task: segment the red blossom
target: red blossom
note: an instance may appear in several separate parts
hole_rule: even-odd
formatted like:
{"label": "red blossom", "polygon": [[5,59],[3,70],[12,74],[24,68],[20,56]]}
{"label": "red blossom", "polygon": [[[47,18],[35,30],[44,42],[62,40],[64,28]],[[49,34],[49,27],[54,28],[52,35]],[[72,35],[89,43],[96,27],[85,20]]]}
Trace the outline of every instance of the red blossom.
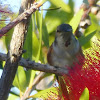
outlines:
{"label": "red blossom", "polygon": [[[86,51],[85,54],[86,58],[85,59],[84,64],[82,69],[82,65],[77,63],[73,64],[75,65],[74,68],[69,70],[69,75],[64,75],[64,79],[66,84],[68,88],[69,94],[69,96],[66,96],[66,94],[64,95],[70,99],[68,100],[79,100],[80,97],[85,88],[87,87],[89,91],[89,100],[100,100],[100,58],[99,60],[100,56],[100,52],[99,54],[100,49],[98,46],[99,50],[90,49],[90,51],[92,55],[93,56],[89,55]],[[79,61],[82,63],[84,62],[81,62],[82,60]]]}
{"label": "red blossom", "polygon": [[[80,100],[79,99],[80,97],[85,88],[88,88],[89,92],[89,100],[100,100],[100,45],[96,44],[97,45],[97,49],[91,48],[87,51],[84,52],[85,58],[84,60],[82,57],[80,57],[78,58],[80,63],[74,63],[74,67],[70,69],[69,70],[69,74],[67,75],[63,75],[62,78],[60,76],[61,82],[59,82],[60,87],[61,85],[61,89],[58,89],[59,94],[57,99],[51,98],[47,100]],[[55,95],[57,96],[56,93]],[[63,99],[62,98],[63,95]]]}

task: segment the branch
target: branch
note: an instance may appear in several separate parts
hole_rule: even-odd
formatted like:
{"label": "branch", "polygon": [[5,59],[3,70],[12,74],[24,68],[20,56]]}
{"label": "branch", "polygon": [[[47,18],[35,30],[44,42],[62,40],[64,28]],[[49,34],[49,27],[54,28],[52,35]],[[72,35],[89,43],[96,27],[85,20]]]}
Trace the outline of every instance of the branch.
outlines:
{"label": "branch", "polygon": [[5,34],[11,29],[23,20],[26,19],[34,12],[42,5],[42,2],[37,3],[39,4],[36,3],[31,6],[30,9],[26,10],[15,19],[7,25],[0,30],[0,37],[1,37]]}
{"label": "branch", "polygon": [[[20,62],[19,60],[19,65],[24,67],[28,69],[36,70],[45,72],[50,73],[52,73],[60,75],[64,74],[68,74],[68,70],[65,69],[60,67],[51,66],[47,64],[44,64],[36,63],[33,61],[28,60],[23,58],[21,58]],[[0,53],[0,61],[6,61],[7,57],[7,55],[2,53]]]}
{"label": "branch", "polygon": [[[19,61],[20,61],[23,51],[23,47],[27,33],[28,26],[30,21],[31,13],[26,14],[28,13],[26,12],[25,14],[29,16],[25,16],[27,17],[23,19],[19,24],[17,22],[16,28],[15,26],[11,41],[9,49],[7,56],[6,62],[4,67],[2,75],[0,81],[0,100],[7,100],[10,89],[12,85],[12,83],[14,79],[18,66]],[[20,9],[19,14],[21,14],[22,13],[24,9],[28,9],[30,6],[33,0],[22,0]],[[36,10],[31,9],[31,10],[36,11]],[[39,7],[39,6],[40,5],[36,6]],[[1,32],[3,32],[2,30]],[[5,32],[7,32],[6,30]],[[5,34],[4,32],[3,34]]]}
{"label": "branch", "polygon": [[43,79],[45,74],[47,73],[43,72],[40,72],[35,78],[31,86],[29,86],[27,90],[25,92],[21,98],[21,100],[25,100],[28,99],[28,98],[30,94],[35,88],[36,86],[40,81],[41,80]]}
{"label": "branch", "polygon": [[[24,94],[21,98],[21,100],[26,100],[29,96],[31,92],[35,87],[36,84],[44,77],[45,73],[44,72],[52,73],[60,75],[64,74],[68,74],[68,70],[64,69],[60,67],[51,66],[46,64],[35,63],[34,61],[27,60],[23,58],[21,58],[20,62],[19,60],[19,65],[26,68],[34,70],[44,71],[42,72],[40,72],[40,73],[34,80],[32,84],[32,86],[31,86],[26,90]],[[0,61],[6,61],[7,57],[7,55],[2,53],[0,53]]]}

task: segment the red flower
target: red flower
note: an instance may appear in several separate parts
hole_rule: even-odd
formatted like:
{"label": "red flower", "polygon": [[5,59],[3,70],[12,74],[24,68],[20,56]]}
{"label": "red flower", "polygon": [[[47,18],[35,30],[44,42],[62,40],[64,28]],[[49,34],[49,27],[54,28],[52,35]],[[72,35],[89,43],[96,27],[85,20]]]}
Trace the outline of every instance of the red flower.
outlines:
{"label": "red flower", "polygon": [[[58,92],[61,92],[58,96],[58,99],[54,99],[57,100],[63,100],[62,98],[63,95],[64,100],[79,100],[80,97],[85,88],[88,88],[89,92],[89,100],[100,100],[100,52],[99,54],[100,50],[100,46],[98,44],[97,47],[99,49],[95,50],[94,48],[89,49],[88,51],[84,52],[85,58],[84,60],[83,58],[79,57],[79,62],[81,63],[74,63],[74,65],[73,69],[69,69],[69,74],[67,75],[63,75],[61,79],[63,80],[61,84],[61,82],[59,82],[59,85],[62,87],[63,91],[60,90],[62,89],[58,89]],[[54,100],[53,98],[51,99],[47,99],[50,100]],[[62,93],[62,96],[61,95]]]}
{"label": "red flower", "polygon": [[[69,93],[69,96],[68,96],[65,94],[63,95],[70,99],[67,100],[79,100],[80,97],[85,88],[87,87],[89,91],[89,100],[100,100],[100,58],[99,60],[100,56],[100,52],[99,54],[100,49],[100,47],[98,51],[97,51],[92,48],[91,50],[90,48],[90,51],[92,55],[89,55],[86,51],[85,54],[86,58],[85,59],[84,64],[82,69],[82,64],[75,63],[74,65],[76,66],[72,69],[69,69],[69,75],[64,75],[64,79],[65,83],[66,84],[68,89],[67,89]],[[80,59],[80,62],[83,63],[82,59]]]}

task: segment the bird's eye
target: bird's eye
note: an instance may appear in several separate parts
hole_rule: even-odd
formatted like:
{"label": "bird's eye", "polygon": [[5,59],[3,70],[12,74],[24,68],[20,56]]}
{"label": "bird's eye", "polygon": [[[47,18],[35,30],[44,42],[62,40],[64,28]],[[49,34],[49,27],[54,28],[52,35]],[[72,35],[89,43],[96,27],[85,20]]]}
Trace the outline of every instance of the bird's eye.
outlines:
{"label": "bird's eye", "polygon": [[57,32],[62,32],[59,30],[57,30]]}

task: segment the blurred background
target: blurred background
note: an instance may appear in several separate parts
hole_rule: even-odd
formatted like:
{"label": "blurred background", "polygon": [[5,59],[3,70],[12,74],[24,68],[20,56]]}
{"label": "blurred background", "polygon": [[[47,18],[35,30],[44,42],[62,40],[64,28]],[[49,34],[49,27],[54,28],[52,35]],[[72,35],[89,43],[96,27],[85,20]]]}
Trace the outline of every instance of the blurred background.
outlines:
{"label": "blurred background", "polygon": [[[80,36],[78,37],[76,36],[79,40],[83,50],[88,50],[94,44],[91,42],[98,42],[98,38],[100,37],[100,13],[99,0],[97,4],[95,5],[91,5],[91,7],[94,7],[93,11],[97,13],[93,13],[92,10],[85,18],[81,19],[82,15],[85,15],[85,10],[82,12],[80,9],[80,8],[84,1],[88,7],[89,3],[88,5],[87,0],[49,0],[47,1],[46,1],[40,9],[41,9],[40,11],[38,11],[33,14],[32,15],[30,23],[28,30],[28,32],[25,43],[24,48],[26,51],[26,52],[23,56],[24,58],[36,61],[37,62],[45,64],[47,63],[47,59],[46,57],[49,46],[51,45],[54,40],[55,36],[56,28],[57,26],[63,23],[69,23],[71,24],[73,28],[73,32],[75,33],[79,32]],[[8,100],[19,100],[20,98],[25,92],[28,87],[32,87],[32,84],[35,78],[35,77],[39,75],[39,71],[35,71],[24,69],[23,67],[19,66],[13,84]],[[18,16],[18,12],[21,4],[21,0],[1,0],[0,3],[0,11],[4,11],[2,12],[0,12],[0,19],[5,21],[0,21],[0,29],[6,25]],[[55,83],[55,78],[54,74],[47,73],[41,80],[41,82],[34,87],[34,90],[32,90],[31,94],[34,97],[28,100],[35,100],[42,95],[46,93],[46,89],[56,85],[57,86],[58,85],[56,81]],[[0,41],[0,52],[5,53],[7,53],[13,31],[13,29],[10,30],[10,31],[6,33],[6,35],[1,38]],[[5,63],[5,62],[0,61],[0,75],[1,77],[3,67]],[[42,10],[42,9],[50,9],[52,8],[55,10]],[[59,8],[60,6],[61,8],[56,10],[55,8]],[[88,10],[88,9],[89,8],[85,9]],[[39,92],[42,91],[42,93]]]}

